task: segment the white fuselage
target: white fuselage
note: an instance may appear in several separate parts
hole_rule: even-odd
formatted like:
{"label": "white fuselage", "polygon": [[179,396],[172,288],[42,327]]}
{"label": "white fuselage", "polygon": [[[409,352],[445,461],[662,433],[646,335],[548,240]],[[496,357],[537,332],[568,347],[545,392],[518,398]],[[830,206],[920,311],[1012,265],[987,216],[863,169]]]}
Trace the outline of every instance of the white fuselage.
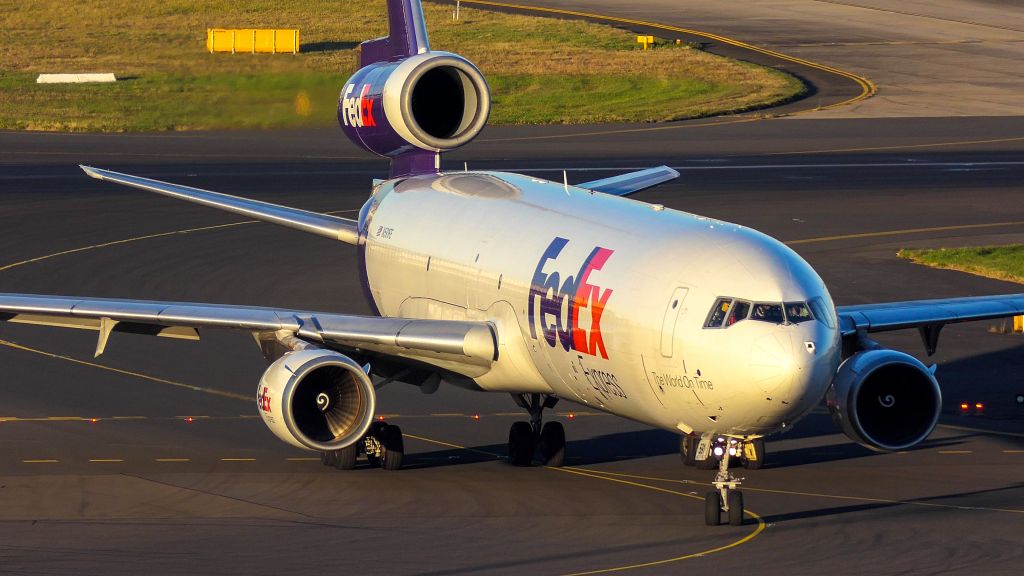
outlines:
{"label": "white fuselage", "polygon": [[[483,390],[547,393],[665,429],[743,435],[768,434],[794,422],[821,400],[838,367],[841,347],[832,302],[822,280],[804,260],[779,241],[742,226],[516,174],[465,172],[392,180],[379,185],[361,215],[366,284],[375,305],[383,316],[491,321],[497,329],[500,356],[488,373],[469,376]],[[707,328],[713,308],[734,297],[750,305],[818,302],[813,320],[772,322],[753,318]]]}

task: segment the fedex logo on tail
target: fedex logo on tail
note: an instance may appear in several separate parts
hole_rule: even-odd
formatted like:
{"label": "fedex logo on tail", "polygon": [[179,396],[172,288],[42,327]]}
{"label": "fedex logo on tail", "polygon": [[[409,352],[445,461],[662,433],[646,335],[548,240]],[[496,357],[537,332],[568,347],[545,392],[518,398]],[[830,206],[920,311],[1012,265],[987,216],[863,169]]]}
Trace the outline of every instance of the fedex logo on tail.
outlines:
{"label": "fedex logo on tail", "polygon": [[371,84],[364,84],[358,96],[351,96],[355,88],[355,84],[348,84],[345,89],[342,100],[342,119],[345,126],[351,126],[356,128],[369,127],[375,127],[376,123],[373,116],[373,112],[374,100],[369,95]]}
{"label": "fedex logo on tail", "polygon": [[[601,331],[601,317],[613,290],[603,289],[591,280],[592,274],[601,270],[614,251],[598,246],[593,249],[573,276],[567,275],[563,278],[555,262],[570,240],[557,236],[548,246],[537,265],[532,280],[528,304],[528,318],[532,338],[537,339],[538,324],[545,341],[552,347],[560,345],[565,351],[574,350],[580,353],[608,359]],[[580,327],[581,316],[589,315],[589,329]]]}

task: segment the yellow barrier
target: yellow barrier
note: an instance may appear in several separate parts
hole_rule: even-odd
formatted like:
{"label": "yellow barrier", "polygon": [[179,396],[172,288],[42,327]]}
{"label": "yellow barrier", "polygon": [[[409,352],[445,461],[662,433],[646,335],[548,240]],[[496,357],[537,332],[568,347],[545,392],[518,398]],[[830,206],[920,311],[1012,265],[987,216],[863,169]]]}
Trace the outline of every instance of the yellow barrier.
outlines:
{"label": "yellow barrier", "polygon": [[299,29],[208,29],[206,46],[211,53],[218,52],[243,53],[290,53],[294,54],[299,52]]}
{"label": "yellow barrier", "polygon": [[1015,333],[1024,333],[1024,316],[1016,316],[1013,318],[1014,324],[1014,329],[1013,329]]}

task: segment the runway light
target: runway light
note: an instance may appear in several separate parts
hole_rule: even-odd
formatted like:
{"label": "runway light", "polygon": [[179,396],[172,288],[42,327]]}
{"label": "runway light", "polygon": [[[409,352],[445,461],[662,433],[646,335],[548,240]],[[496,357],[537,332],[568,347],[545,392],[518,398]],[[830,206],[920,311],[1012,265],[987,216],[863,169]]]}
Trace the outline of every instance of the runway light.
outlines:
{"label": "runway light", "polygon": [[98,419],[96,418],[91,418],[90,421],[92,423],[97,423],[98,421]]}
{"label": "runway light", "polygon": [[574,420],[575,418],[575,414],[571,412],[568,415],[568,419],[570,420]]}
{"label": "runway light", "polygon": [[474,420],[480,420],[480,415],[478,414],[474,414],[473,417]]}
{"label": "runway light", "polygon": [[193,423],[194,420],[193,417],[189,416],[190,417],[187,417],[183,420],[187,423]]}
{"label": "runway light", "polygon": [[1024,394],[1017,394],[1015,399],[1017,404],[1020,405],[1024,405]]}
{"label": "runway light", "polygon": [[970,408],[969,404],[963,401],[960,405],[960,410],[963,412],[968,412]]}
{"label": "runway light", "polygon": [[980,402],[976,403],[975,402],[974,408],[975,406],[975,411],[980,413],[984,411],[984,404]]}
{"label": "runway light", "polygon": [[377,420],[383,422],[385,418],[383,417],[385,416],[381,415],[377,417]]}

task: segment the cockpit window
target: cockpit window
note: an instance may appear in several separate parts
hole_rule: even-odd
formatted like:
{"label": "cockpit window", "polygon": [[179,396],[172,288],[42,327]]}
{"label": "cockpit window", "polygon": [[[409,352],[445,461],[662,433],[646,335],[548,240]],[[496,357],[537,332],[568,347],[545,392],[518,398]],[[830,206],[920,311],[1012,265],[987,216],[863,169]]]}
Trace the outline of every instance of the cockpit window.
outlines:
{"label": "cockpit window", "polygon": [[809,305],[813,311],[815,318],[823,323],[830,329],[835,327],[835,321],[834,317],[827,308],[822,298],[820,297],[816,297],[809,301]]}
{"label": "cockpit window", "polygon": [[706,322],[705,327],[708,328],[717,328],[721,327],[731,308],[732,304],[732,299],[728,298],[718,298]]}
{"label": "cockpit window", "polygon": [[754,320],[779,324],[785,323],[781,304],[769,303],[754,303],[750,318]]}
{"label": "cockpit window", "polygon": [[802,302],[787,302],[785,305],[786,321],[790,323],[796,324],[813,320],[811,312],[806,303]]}
{"label": "cockpit window", "polygon": [[749,302],[739,300],[735,300],[733,303],[731,312],[726,323],[726,327],[730,326],[747,318],[751,305]]}

